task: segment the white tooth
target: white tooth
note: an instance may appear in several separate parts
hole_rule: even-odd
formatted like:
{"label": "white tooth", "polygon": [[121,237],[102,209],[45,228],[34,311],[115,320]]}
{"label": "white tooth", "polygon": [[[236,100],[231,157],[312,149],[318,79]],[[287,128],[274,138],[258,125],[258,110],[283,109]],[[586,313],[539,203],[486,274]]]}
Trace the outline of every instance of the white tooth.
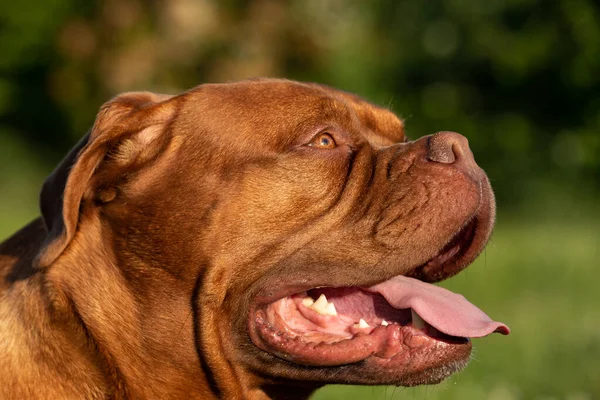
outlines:
{"label": "white tooth", "polygon": [[321,311],[325,310],[326,307],[328,302],[327,301],[326,296],[323,294],[321,294],[317,300],[316,300],[312,306],[312,308],[316,311]]}
{"label": "white tooth", "polygon": [[333,303],[329,302],[328,302],[326,307],[324,315],[337,316],[337,312]]}
{"label": "white tooth", "polygon": [[412,318],[412,326],[417,329],[421,330],[424,329],[427,323],[413,310],[411,310]]}
{"label": "white tooth", "polygon": [[360,319],[358,325],[359,328],[366,328],[370,327],[366,321],[363,320],[365,319]]}
{"label": "white tooth", "polygon": [[333,304],[328,302],[325,295],[321,293],[321,296],[309,307],[318,313],[322,315],[334,316],[338,314],[337,313]]}
{"label": "white tooth", "polygon": [[381,322],[382,327],[383,326],[388,326],[389,324],[387,321],[383,320]]}
{"label": "white tooth", "polygon": [[314,300],[310,297],[306,297],[302,299],[302,304],[307,308],[312,306],[314,302]]}
{"label": "white tooth", "polygon": [[310,308],[316,312],[322,315],[329,316],[337,316],[337,312],[333,303],[327,301],[325,294],[321,294],[317,300],[308,305],[309,302],[304,303],[306,299],[303,299],[303,303],[306,306]]}

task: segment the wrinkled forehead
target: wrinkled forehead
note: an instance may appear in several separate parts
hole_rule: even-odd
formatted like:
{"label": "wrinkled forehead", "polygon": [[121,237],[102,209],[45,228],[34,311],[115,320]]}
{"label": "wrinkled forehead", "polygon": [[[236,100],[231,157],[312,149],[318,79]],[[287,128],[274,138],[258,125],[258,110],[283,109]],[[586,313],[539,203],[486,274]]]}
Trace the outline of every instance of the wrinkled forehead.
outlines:
{"label": "wrinkled forehead", "polygon": [[211,120],[212,126],[222,132],[235,129],[242,135],[248,131],[261,131],[265,136],[270,133],[278,134],[283,130],[293,133],[305,128],[316,127],[326,128],[328,123],[359,134],[374,146],[385,146],[405,140],[403,122],[389,110],[370,104],[357,96],[322,85],[309,83],[302,83],[276,79],[258,79],[231,83],[202,85],[185,94],[186,98],[184,114],[191,115],[200,115]]}
{"label": "wrinkled forehead", "polygon": [[372,104],[366,101],[357,95],[339,90],[324,85],[310,84],[323,90],[336,99],[342,100],[345,105],[350,108],[359,120],[369,141],[384,145],[405,141],[405,135],[404,122],[389,110]]}

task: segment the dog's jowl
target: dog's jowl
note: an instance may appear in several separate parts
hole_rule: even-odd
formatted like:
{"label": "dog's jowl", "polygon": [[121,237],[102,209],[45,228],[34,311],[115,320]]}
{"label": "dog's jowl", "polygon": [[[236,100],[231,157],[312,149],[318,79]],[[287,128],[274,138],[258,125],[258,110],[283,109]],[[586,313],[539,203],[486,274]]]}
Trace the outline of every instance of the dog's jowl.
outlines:
{"label": "dog's jowl", "polygon": [[440,132],[412,141],[407,139],[403,122],[388,110],[370,104],[354,95],[319,85],[272,79],[258,79],[235,83],[203,85],[175,97],[144,92],[122,94],[102,106],[91,129],[46,179],[40,194],[41,216],[0,245],[0,399],[229,399],[304,398],[326,383],[414,385],[437,383],[468,364],[472,338],[510,331],[460,296],[432,284],[456,274],[472,262],[483,249],[491,233],[495,215],[494,196],[487,177],[474,160],[465,137],[453,132]]}

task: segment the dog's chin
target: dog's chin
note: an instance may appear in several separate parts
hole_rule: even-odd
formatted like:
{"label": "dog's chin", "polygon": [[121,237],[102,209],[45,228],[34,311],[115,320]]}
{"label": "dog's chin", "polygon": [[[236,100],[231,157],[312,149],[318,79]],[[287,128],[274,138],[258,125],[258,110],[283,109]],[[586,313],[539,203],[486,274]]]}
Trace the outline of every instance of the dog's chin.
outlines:
{"label": "dog's chin", "polygon": [[466,366],[471,352],[471,338],[485,336],[494,332],[509,334],[509,329],[504,324],[494,321],[459,295],[425,282],[442,280],[453,275],[472,262],[484,247],[490,235],[493,206],[484,209],[464,223],[443,247],[426,263],[414,267],[404,276],[394,276],[375,285],[350,287],[320,286],[298,290],[297,286],[274,301],[254,304],[250,311],[248,326],[250,338],[255,345],[269,355],[262,353],[273,365],[286,364],[286,368],[274,367],[274,374],[281,378],[361,384],[391,384],[405,386],[437,383]]}

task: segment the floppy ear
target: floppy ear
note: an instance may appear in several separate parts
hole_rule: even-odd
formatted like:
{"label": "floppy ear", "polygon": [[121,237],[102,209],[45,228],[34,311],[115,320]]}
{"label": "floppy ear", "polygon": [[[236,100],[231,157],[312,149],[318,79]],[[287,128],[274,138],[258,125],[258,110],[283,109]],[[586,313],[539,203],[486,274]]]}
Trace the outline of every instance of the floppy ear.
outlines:
{"label": "floppy ear", "polygon": [[37,257],[35,264],[40,267],[46,267],[53,263],[65,250],[75,234],[79,218],[80,204],[89,187],[90,180],[97,170],[108,161],[122,167],[140,167],[157,156],[166,145],[168,139],[163,134],[167,129],[170,121],[175,115],[175,101],[168,101],[173,96],[159,95],[147,92],[134,92],[120,95],[102,106],[97,116],[93,127],[69,153],[48,178],[44,182],[40,197],[40,206],[43,220],[47,230],[47,236]]}

